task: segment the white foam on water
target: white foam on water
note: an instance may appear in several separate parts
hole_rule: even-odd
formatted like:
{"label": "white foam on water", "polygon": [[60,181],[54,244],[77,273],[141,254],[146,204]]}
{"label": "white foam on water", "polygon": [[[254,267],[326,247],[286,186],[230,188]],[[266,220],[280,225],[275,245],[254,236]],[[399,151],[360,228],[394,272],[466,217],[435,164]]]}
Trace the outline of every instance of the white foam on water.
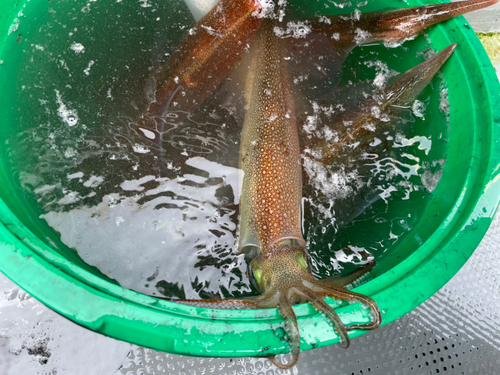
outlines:
{"label": "white foam on water", "polygon": [[70,49],[74,51],[77,54],[84,53],[85,51],[85,47],[80,43],[72,43],[70,47]]}
{"label": "white foam on water", "polygon": [[20,22],[19,18],[15,18],[10,26],[8,31],[8,35],[10,35],[18,30]]}
{"label": "white foam on water", "polygon": [[90,76],[90,71],[92,66],[93,66],[95,62],[96,61],[90,60],[87,66],[88,67],[84,69],[84,74],[88,76],[89,74]]}
{"label": "white foam on water", "polygon": [[309,178],[310,184],[322,194],[332,199],[341,199],[353,193],[353,187],[358,187],[362,184],[358,173],[356,170],[348,171],[344,168],[340,168],[334,171],[331,171],[320,162],[314,158],[307,155],[303,155],[303,167]]}
{"label": "white foam on water", "polygon": [[355,35],[354,40],[358,45],[362,44],[367,40],[369,40],[371,36],[372,36],[370,32],[357,28],[355,31]]}
{"label": "white foam on water", "polygon": [[413,103],[412,108],[413,114],[417,117],[421,118],[421,119],[425,120],[425,112],[426,108],[425,103],[419,100],[415,100]]}
{"label": "white foam on water", "polygon": [[[430,192],[434,191],[438,184],[443,172],[443,167],[445,163],[446,159],[440,159],[435,161],[425,166],[425,170],[421,177],[421,181],[424,187]],[[431,171],[431,168],[436,170],[436,166],[440,167],[434,172]]]}
{"label": "white foam on water", "polygon": [[383,89],[385,86],[389,78],[390,78],[399,74],[394,70],[390,69],[386,63],[380,60],[376,60],[374,61],[364,61],[364,65],[368,67],[375,67],[376,71],[376,76],[373,82],[374,86],[379,89]]}
{"label": "white foam on water", "polygon": [[309,34],[313,31],[307,22],[297,21],[291,21],[287,23],[286,29],[278,26],[274,27],[273,31],[274,31],[275,35],[281,38],[296,38],[294,39],[306,38],[308,34]]}
{"label": "white foam on water", "polygon": [[149,148],[143,145],[139,144],[132,145],[134,152],[143,154],[148,153],[151,151]]}
{"label": "white foam on water", "polygon": [[61,120],[67,125],[71,127],[72,127],[78,124],[78,116],[77,111],[73,109],[69,109],[63,101],[59,91],[55,89],[56,96],[56,100],[59,105],[57,112]]}

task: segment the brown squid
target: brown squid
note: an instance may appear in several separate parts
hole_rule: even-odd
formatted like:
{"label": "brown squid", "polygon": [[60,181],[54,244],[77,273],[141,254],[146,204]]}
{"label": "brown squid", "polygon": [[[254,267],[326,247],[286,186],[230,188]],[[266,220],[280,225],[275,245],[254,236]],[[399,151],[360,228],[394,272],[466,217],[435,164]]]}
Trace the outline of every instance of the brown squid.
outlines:
{"label": "brown squid", "polygon": [[[161,136],[161,122],[173,103],[187,112],[193,111],[222,81],[250,44],[251,61],[245,83],[246,113],[242,131],[240,161],[244,176],[241,198],[240,238],[239,249],[251,258],[250,273],[261,294],[256,297],[234,300],[186,300],[178,302],[213,308],[264,308],[277,307],[285,322],[292,358],[288,364],[282,364],[271,357],[273,363],[282,369],[290,368],[297,362],[300,350],[299,328],[291,305],[308,301],[330,321],[339,337],[342,348],[349,345],[348,329],[371,330],[381,325],[381,313],[375,301],[366,296],[348,290],[344,287],[367,270],[361,270],[345,278],[318,280],[311,275],[305,241],[301,232],[302,169],[295,108],[289,74],[290,65],[286,61],[289,45],[277,36],[275,30],[279,23],[277,19],[266,19],[257,0],[223,0],[204,17],[181,43],[167,64],[156,71],[157,84],[156,99],[145,111],[136,126],[155,128]],[[326,35],[331,44],[330,48],[339,50],[340,65],[350,49],[359,44],[384,40],[393,41],[411,37],[434,23],[477,9],[494,4],[499,0],[470,0],[457,3],[433,5],[381,12],[365,13],[356,18],[337,16],[328,17],[329,21],[309,20],[316,35]],[[335,144],[322,143],[322,162],[330,163],[340,154],[347,139],[366,140],[371,133],[365,125],[381,122],[372,114],[374,106],[385,112],[414,100],[453,52],[457,45],[451,45],[419,65],[393,79],[383,91],[361,105],[357,111],[346,114],[344,119],[352,124]],[[372,318],[370,323],[345,326],[333,308],[322,299],[327,296],[338,299],[363,303],[371,309]],[[364,38],[356,38],[355,33],[360,29],[367,31]]]}

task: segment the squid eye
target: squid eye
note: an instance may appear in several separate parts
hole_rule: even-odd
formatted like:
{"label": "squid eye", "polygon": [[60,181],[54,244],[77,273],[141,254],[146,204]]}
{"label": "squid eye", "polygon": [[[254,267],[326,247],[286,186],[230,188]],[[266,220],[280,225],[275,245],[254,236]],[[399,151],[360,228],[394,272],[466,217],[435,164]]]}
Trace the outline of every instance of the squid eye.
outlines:
{"label": "squid eye", "polygon": [[298,253],[296,257],[296,259],[299,265],[304,269],[309,269],[309,265],[307,260],[303,253]]}
{"label": "squid eye", "polygon": [[262,280],[262,276],[263,272],[258,263],[255,260],[250,263],[250,275],[253,280],[258,288],[260,289],[260,287]]}
{"label": "squid eye", "polygon": [[254,277],[257,284],[260,285],[262,280],[262,271],[263,270],[259,269],[253,272]]}

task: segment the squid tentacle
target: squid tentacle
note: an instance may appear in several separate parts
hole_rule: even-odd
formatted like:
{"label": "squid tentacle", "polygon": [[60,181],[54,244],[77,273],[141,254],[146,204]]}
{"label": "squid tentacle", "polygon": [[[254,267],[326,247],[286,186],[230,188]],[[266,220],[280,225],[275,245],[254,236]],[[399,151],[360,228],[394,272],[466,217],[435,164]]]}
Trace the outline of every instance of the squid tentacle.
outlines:
{"label": "squid tentacle", "polygon": [[350,344],[350,340],[347,331],[346,327],[343,323],[338,315],[333,308],[328,305],[321,297],[307,288],[297,288],[297,292],[306,298],[313,306],[316,310],[325,314],[332,324],[336,333],[339,336],[340,340],[338,345],[343,348],[348,348]]}
{"label": "squid tentacle", "polygon": [[285,364],[278,362],[275,356],[268,357],[271,362],[276,366],[281,369],[288,369],[294,366],[297,362],[299,357],[300,351],[300,336],[297,319],[292,307],[286,296],[287,293],[281,293],[279,300],[279,304],[278,308],[281,315],[285,321],[285,330],[289,337],[290,351],[292,358],[289,363]]}
{"label": "squid tentacle", "polygon": [[361,294],[346,290],[346,289],[339,287],[320,281],[314,282],[314,286],[320,288],[319,293],[320,293],[326,296],[333,296],[349,301],[354,301],[362,303],[370,308],[375,318],[371,323],[360,325],[351,325],[346,329],[350,330],[354,329],[367,330],[372,330],[379,327],[382,321],[381,314],[380,310],[376,302],[371,298]]}
{"label": "squid tentacle", "polygon": [[260,300],[244,299],[230,299],[212,300],[182,299],[160,298],[161,299],[182,304],[192,306],[205,308],[222,309],[234,309],[238,310],[249,309],[257,309],[261,308]]}

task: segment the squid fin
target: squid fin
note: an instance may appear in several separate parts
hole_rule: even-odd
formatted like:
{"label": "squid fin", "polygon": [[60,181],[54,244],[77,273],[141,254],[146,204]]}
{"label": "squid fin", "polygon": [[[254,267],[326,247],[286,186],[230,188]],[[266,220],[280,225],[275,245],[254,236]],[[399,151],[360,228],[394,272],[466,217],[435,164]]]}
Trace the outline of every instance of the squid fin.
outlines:
{"label": "squid fin", "polygon": [[[361,104],[359,109],[355,111],[351,111],[336,121],[340,123],[348,123],[353,124],[349,127],[345,127],[339,130],[339,142],[331,143],[324,142],[321,148],[322,153],[321,160],[324,165],[328,165],[339,159],[346,159],[363,150],[365,145],[372,141],[374,132],[368,129],[366,125],[373,124],[378,132],[387,123],[379,120],[383,114],[390,114],[393,109],[406,104],[414,100],[429,83],[445,62],[451,55],[456,48],[456,44],[452,44],[430,58],[413,68],[395,77],[386,87],[381,94],[374,95],[372,98]],[[345,146],[352,142],[352,139],[359,143],[358,147],[353,148]],[[374,114],[373,108],[378,108],[378,114]]]}

